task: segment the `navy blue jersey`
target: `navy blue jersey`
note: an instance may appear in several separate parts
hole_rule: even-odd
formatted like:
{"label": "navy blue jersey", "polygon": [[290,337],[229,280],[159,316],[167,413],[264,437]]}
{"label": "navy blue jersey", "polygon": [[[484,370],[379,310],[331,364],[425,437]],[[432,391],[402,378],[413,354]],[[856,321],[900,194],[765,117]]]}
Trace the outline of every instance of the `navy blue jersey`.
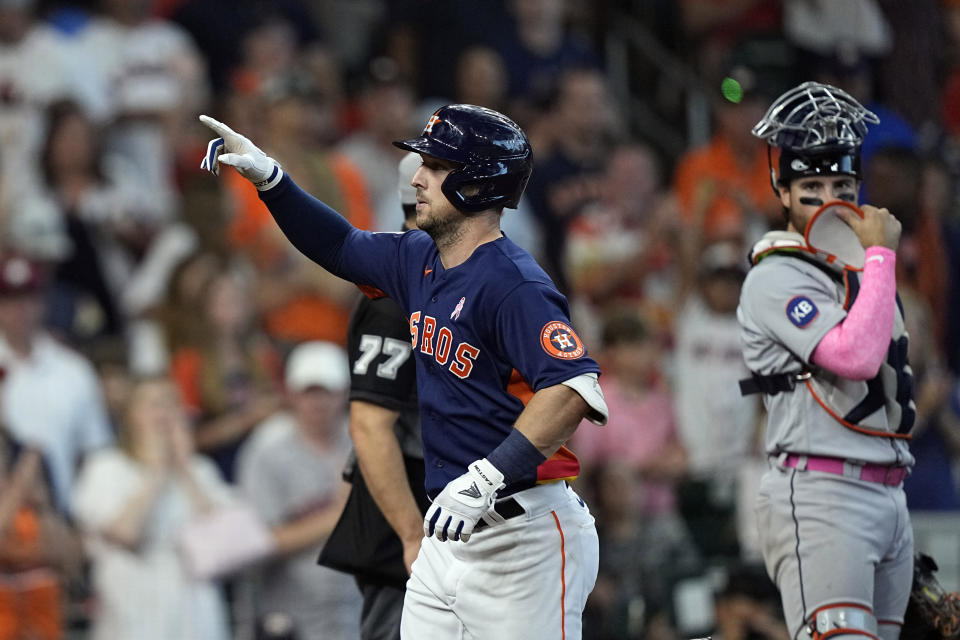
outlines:
{"label": "navy blue jersey", "polygon": [[[286,175],[277,186],[261,194],[284,233],[296,247],[328,270],[363,287],[374,287],[394,299],[407,314],[416,366],[428,494],[435,497],[449,481],[463,474],[469,463],[490,453],[511,431],[528,398],[536,391],[600,369],[570,326],[568,303],[531,256],[505,237],[480,245],[464,263],[445,270],[433,240],[425,232],[373,233],[352,228],[338,213],[302,191]],[[541,482],[576,477],[580,468],[575,456],[564,447],[535,470],[499,492],[503,496]]]}

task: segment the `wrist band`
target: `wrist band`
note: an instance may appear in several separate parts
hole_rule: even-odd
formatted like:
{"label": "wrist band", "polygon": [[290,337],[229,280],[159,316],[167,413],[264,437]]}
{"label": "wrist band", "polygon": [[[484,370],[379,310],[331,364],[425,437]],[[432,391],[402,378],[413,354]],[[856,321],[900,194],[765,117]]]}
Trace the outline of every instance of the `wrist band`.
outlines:
{"label": "wrist band", "polygon": [[270,176],[264,180],[258,182],[254,182],[254,185],[258,190],[263,191],[270,189],[284,176],[278,163],[274,163],[274,166]]}
{"label": "wrist band", "polygon": [[518,429],[513,429],[504,441],[486,457],[489,462],[504,474],[504,482],[509,485],[527,475],[547,459]]}

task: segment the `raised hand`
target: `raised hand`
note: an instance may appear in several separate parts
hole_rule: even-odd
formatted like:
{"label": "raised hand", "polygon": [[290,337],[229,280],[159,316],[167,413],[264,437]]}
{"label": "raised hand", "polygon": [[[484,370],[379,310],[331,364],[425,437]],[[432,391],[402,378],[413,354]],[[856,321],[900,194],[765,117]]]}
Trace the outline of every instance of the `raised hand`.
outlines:
{"label": "raised hand", "polygon": [[864,214],[863,220],[851,211],[841,211],[837,214],[853,229],[864,248],[872,246],[883,246],[895,251],[898,246],[901,233],[901,223],[885,208],[879,208],[869,205],[862,205],[861,209]]}
{"label": "raised hand", "polygon": [[199,119],[219,136],[208,143],[207,151],[201,163],[201,168],[218,175],[221,164],[232,166],[244,177],[254,183],[257,189],[263,191],[271,188],[277,184],[283,176],[283,172],[279,164],[257,147],[246,137],[233,131],[230,127],[206,115],[200,115]]}

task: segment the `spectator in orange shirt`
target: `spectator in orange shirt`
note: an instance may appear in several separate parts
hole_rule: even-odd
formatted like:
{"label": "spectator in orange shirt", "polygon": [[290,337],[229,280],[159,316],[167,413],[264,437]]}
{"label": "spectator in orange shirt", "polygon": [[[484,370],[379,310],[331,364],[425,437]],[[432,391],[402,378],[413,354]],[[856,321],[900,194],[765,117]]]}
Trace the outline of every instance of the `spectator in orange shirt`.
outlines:
{"label": "spectator in orange shirt", "polygon": [[[0,426],[0,640],[57,640],[63,637],[63,583],[66,578],[78,576],[81,554],[79,541],[62,516],[52,507],[48,476],[40,450],[21,444]],[[0,380],[5,375],[0,368]]]}
{"label": "spectator in orange shirt", "polygon": [[728,98],[717,97],[715,104],[715,133],[707,144],[689,151],[679,158],[676,168],[673,188],[678,200],[681,215],[687,224],[699,226],[708,242],[720,240],[741,240],[748,224],[756,225],[760,234],[769,228],[783,224],[778,202],[770,198],[770,184],[766,144],[751,135],[752,125],[762,118],[768,100],[755,72],[744,66],[736,66],[729,73],[724,85]]}
{"label": "spectator in orange shirt", "polygon": [[18,446],[4,434],[1,438],[5,467],[8,463],[13,469],[4,469],[2,476],[3,499],[0,505],[0,605],[0,639],[37,638],[41,640],[61,639],[63,632],[63,624],[61,612],[61,586],[59,576],[51,568],[47,556],[50,549],[44,549],[39,514],[30,504],[30,496],[36,486],[41,466],[39,451]]}

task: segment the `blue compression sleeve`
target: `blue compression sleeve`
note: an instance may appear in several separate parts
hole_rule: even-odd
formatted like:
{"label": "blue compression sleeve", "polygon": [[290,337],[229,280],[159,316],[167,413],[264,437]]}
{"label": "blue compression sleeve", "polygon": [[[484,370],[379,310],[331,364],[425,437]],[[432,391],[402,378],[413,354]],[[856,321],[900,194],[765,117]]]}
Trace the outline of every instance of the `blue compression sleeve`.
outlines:
{"label": "blue compression sleeve", "polygon": [[524,477],[546,460],[546,458],[529,439],[517,429],[513,429],[505,440],[487,456],[487,460],[500,471],[504,474],[504,482],[508,485],[517,480]]}
{"label": "blue compression sleeve", "polygon": [[347,235],[355,229],[344,217],[324,203],[303,191],[288,175],[284,175],[279,184],[268,190],[259,192],[260,198],[267,206],[280,228],[291,243],[302,253],[335,275],[340,275],[340,252]]}

